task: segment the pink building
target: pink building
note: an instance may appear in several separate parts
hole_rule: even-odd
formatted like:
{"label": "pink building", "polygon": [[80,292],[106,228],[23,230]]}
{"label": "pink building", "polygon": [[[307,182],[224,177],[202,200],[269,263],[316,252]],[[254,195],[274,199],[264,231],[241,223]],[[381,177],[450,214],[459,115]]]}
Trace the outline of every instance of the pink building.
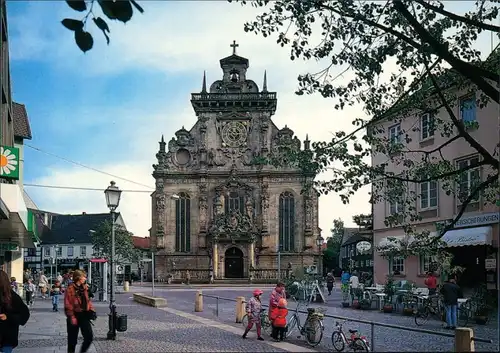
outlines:
{"label": "pink building", "polygon": [[[454,265],[462,266],[466,268],[459,281],[462,286],[471,287],[487,282],[489,288],[496,289],[496,261],[499,239],[499,207],[491,204],[485,205],[485,201],[479,198],[470,204],[454,228],[446,233],[442,239],[447,243],[448,249],[454,256]],[[429,151],[437,148],[447,141],[450,137],[442,137],[439,131],[433,131],[433,117],[424,112],[417,112],[398,123],[396,118],[381,124],[389,139],[399,139],[409,151]],[[417,194],[416,208],[423,220],[416,223],[419,230],[437,231],[436,226],[441,222],[453,219],[460,207],[460,200],[453,195],[446,195],[438,181],[433,181],[409,186]],[[484,108],[477,107],[475,95],[463,95],[458,91],[456,104],[452,107],[457,117],[466,121],[475,121],[480,125],[470,131],[471,136],[493,155],[499,140],[499,105],[491,102]],[[423,286],[425,275],[433,259],[428,257],[384,258],[375,250],[374,255],[374,278],[376,283],[385,283],[387,273],[395,273],[397,279],[416,282],[417,286]],[[397,212],[401,205],[389,203],[385,201],[373,205],[373,218],[374,248],[392,240],[387,237],[402,239],[405,235],[402,227],[390,228],[384,224],[385,218]],[[459,168],[479,162],[482,157],[461,137],[442,149],[442,156],[449,161],[453,161]],[[485,180],[489,170],[480,166],[469,171],[456,186],[458,190],[467,192],[471,185],[478,180]],[[376,166],[388,162],[388,156],[383,154],[373,154],[372,165]],[[397,174],[403,171],[402,165],[389,164],[388,169]],[[436,116],[443,120],[451,120],[443,108]],[[412,154],[416,162],[421,160],[423,153],[417,152]],[[411,154],[406,153],[406,159]]]}

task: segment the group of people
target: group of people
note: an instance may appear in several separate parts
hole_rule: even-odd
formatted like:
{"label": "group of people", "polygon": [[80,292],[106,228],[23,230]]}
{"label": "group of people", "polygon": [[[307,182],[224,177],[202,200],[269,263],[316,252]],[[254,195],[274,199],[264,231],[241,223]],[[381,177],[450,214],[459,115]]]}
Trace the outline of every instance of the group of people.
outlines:
{"label": "group of people", "polygon": [[[68,353],[75,353],[79,331],[81,331],[83,337],[83,341],[80,352],[84,353],[87,352],[93,340],[93,333],[91,321],[96,319],[97,315],[90,299],[89,289],[86,283],[86,276],[84,271],[77,270],[72,273],[71,283],[68,285],[64,295],[64,308],[66,316],[68,341]],[[30,310],[19,295],[12,284],[13,281],[4,270],[0,270],[0,351],[4,353],[12,353],[14,349],[18,345],[19,327],[25,325],[28,321],[30,317]],[[52,287],[51,294],[53,298],[56,297],[58,304],[59,297],[62,293],[61,286],[61,282],[57,281]],[[33,280],[28,277],[27,284],[32,286],[29,291],[34,292],[34,288]],[[59,307],[53,305],[53,310],[57,311]],[[27,295],[27,304],[29,298]]]}
{"label": "group of people", "polygon": [[[443,283],[439,289],[439,294],[442,295],[445,312],[446,329],[454,329],[457,327],[458,305],[458,299],[463,298],[463,294],[462,290],[457,283],[457,279],[455,275],[450,275],[447,280]],[[429,271],[424,282],[429,291],[429,296],[434,296],[438,294],[438,280],[437,275],[434,271]]]}
{"label": "group of people", "polygon": [[[272,292],[270,298],[268,316],[272,326],[272,330],[271,337],[278,341],[283,341],[286,335],[287,322],[286,318],[288,314],[285,286],[284,282],[279,282]],[[254,289],[252,298],[248,302],[246,306],[246,310],[248,318],[248,324],[243,334],[242,338],[247,338],[247,334],[255,324],[257,332],[257,339],[263,342],[261,321],[262,303],[261,297],[264,291],[258,289]]]}

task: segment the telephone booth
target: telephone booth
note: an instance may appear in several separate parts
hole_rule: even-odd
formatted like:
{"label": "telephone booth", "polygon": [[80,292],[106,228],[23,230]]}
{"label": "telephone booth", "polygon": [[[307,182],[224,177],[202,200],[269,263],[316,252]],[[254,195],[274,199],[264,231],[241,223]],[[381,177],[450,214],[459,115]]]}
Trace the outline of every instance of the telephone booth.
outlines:
{"label": "telephone booth", "polygon": [[88,281],[92,287],[96,288],[95,299],[99,301],[106,302],[108,294],[108,264],[107,259],[101,258],[94,258],[90,260],[88,271]]}

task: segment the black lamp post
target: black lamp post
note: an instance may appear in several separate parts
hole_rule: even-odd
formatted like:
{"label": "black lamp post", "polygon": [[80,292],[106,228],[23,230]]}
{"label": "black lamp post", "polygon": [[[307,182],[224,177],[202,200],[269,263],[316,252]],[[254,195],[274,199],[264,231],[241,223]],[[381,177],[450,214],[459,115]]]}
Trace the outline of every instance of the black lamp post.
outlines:
{"label": "black lamp post", "polygon": [[320,234],[316,240],[316,241],[318,248],[318,271],[320,276],[323,277],[322,259],[322,252],[321,254],[322,247],[324,240],[324,239]]}
{"label": "black lamp post", "polygon": [[110,186],[104,191],[106,198],[106,202],[111,214],[111,245],[110,268],[110,311],[108,324],[109,328],[107,335],[107,339],[116,340],[116,317],[115,292],[115,253],[116,250],[115,245],[115,211],[118,207],[121,195],[121,190],[116,186],[114,181],[110,181]]}

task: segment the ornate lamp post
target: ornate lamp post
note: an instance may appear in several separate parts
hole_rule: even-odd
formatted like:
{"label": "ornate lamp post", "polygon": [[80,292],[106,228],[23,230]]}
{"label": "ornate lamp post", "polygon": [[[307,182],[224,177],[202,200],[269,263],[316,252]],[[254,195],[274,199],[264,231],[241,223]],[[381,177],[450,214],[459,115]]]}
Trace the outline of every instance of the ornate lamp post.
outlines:
{"label": "ornate lamp post", "polygon": [[322,247],[324,240],[324,239],[320,234],[316,240],[316,241],[318,248],[318,271],[320,276],[323,277],[322,259],[322,252],[321,254]]}
{"label": "ornate lamp post", "polygon": [[121,195],[121,190],[116,186],[114,181],[110,181],[110,186],[104,191],[107,205],[110,210],[111,218],[111,242],[110,271],[110,311],[108,324],[109,328],[107,335],[107,339],[116,340],[116,316],[115,293],[115,270],[116,272],[115,263],[115,212],[118,207]]}

